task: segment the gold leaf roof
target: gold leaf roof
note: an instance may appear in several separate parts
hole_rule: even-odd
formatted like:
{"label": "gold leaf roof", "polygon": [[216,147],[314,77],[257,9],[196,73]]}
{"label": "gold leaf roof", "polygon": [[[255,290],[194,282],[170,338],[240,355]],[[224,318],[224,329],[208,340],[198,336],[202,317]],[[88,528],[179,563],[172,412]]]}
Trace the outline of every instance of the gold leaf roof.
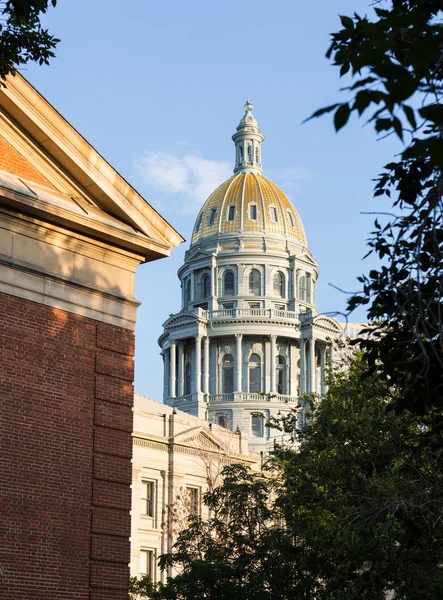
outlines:
{"label": "gold leaf roof", "polygon": [[306,235],[300,218],[295,208],[280,188],[268,179],[259,174],[247,172],[243,172],[233,176],[218,187],[210,196],[201,209],[196,221],[192,236],[192,244],[202,239],[219,233],[240,232],[255,232],[262,235],[267,233],[284,235],[297,240],[307,247]]}

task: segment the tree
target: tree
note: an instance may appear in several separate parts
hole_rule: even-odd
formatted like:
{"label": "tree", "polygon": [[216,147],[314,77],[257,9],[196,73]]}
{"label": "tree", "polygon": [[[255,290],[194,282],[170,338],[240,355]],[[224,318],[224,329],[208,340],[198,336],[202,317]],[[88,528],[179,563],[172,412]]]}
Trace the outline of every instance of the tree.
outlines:
{"label": "tree", "polygon": [[174,566],[180,570],[179,574],[168,580],[165,586],[161,586],[156,597],[171,600],[209,599],[214,600],[254,599],[259,600],[309,598],[305,593],[309,588],[299,567],[300,562],[297,558],[298,548],[294,546],[291,534],[282,527],[281,513],[276,504],[277,481],[267,475],[250,473],[244,465],[227,465],[223,471],[223,485],[204,495],[204,500],[213,515],[207,522],[194,518],[188,528],[181,532],[171,554],[161,557],[160,564],[162,568]]}
{"label": "tree", "polygon": [[43,28],[40,21],[41,14],[46,13],[50,5],[56,7],[57,0],[4,0],[0,5],[3,16],[3,22],[0,27],[0,77],[3,81],[9,73],[15,75],[17,69],[29,61],[34,61],[40,64],[48,64],[50,58],[54,57],[54,50],[59,40],[50,34],[47,29]]}
{"label": "tree", "polygon": [[[396,600],[436,599],[443,588],[443,528],[441,508],[443,504],[443,475],[440,455],[433,452],[432,438],[417,416],[405,411],[401,415],[385,410],[395,392],[386,395],[377,375],[368,375],[364,361],[358,355],[347,371],[333,375],[326,398],[321,403],[312,406],[311,420],[303,432],[303,440],[298,453],[281,449],[278,458],[282,468],[283,484],[279,502],[288,528],[294,535],[296,542],[310,558],[304,561],[309,565],[311,580],[317,583],[317,592],[312,594],[311,599],[358,600],[384,600],[388,591],[393,589]],[[293,427],[290,415],[286,427]]]}
{"label": "tree", "polygon": [[[374,3],[374,17],[354,15],[341,17],[342,29],[332,35],[332,42],[327,54],[340,69],[340,76],[351,75],[354,83],[346,89],[350,100],[318,110],[313,117],[332,111],[337,132],[347,124],[350,115],[366,116],[379,135],[396,135],[405,144],[398,159],[386,165],[376,181],[375,196],[385,195],[391,198],[394,214],[383,227],[377,220],[369,242],[369,254],[375,252],[381,260],[381,266],[360,279],[364,290],[350,298],[348,305],[350,310],[360,305],[369,305],[368,315],[374,326],[372,340],[359,340],[373,372],[377,371],[386,385],[386,392],[393,390],[392,404],[397,410],[408,409],[421,414],[433,411],[440,415],[443,408],[443,304],[442,300],[443,208],[442,200],[443,180],[443,107],[441,103],[443,88],[443,29],[441,0],[379,0]],[[435,421],[439,429],[443,426],[443,421],[439,416]]]}
{"label": "tree", "polygon": [[[250,599],[339,600],[385,600],[387,591],[394,591],[396,600],[435,600],[443,588],[443,525],[441,508],[443,504],[443,478],[440,455],[434,453],[431,438],[416,416],[406,411],[400,415],[385,409],[390,401],[376,375],[367,375],[365,363],[357,356],[347,372],[336,372],[331,379],[327,396],[321,403],[312,402],[310,421],[303,431],[303,442],[298,451],[281,447],[274,456],[272,474],[253,474],[241,465],[225,467],[223,484],[204,498],[212,511],[212,518],[206,523],[196,520],[180,535],[172,553],[162,558],[163,567],[172,565],[182,570],[158,590],[156,598],[172,600],[204,599],[219,600],[242,598]],[[294,432],[297,415],[295,411],[282,419],[281,427]]]}

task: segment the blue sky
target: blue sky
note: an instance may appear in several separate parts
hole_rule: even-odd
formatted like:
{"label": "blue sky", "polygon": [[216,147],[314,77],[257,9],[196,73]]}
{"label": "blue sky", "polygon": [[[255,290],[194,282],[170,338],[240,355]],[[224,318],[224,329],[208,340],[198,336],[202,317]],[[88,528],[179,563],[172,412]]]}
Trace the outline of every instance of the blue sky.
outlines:
{"label": "blue sky", "polygon": [[[29,66],[22,72],[32,83],[163,216],[188,240],[199,208],[211,191],[231,174],[235,151],[231,137],[241,117],[246,96],[251,97],[255,115],[266,138],[263,147],[264,174],[281,186],[298,210],[304,224],[310,250],[321,266],[317,295],[318,309],[323,312],[344,311],[347,297],[328,284],[353,292],[360,288],[355,278],[371,265],[361,261],[374,217],[359,214],[363,211],[387,210],[386,199],[372,200],[372,179],[399,148],[394,139],[377,142],[371,128],[355,121],[336,136],[330,117],[301,124],[313,111],[340,98],[339,89],[347,84],[325,58],[330,33],[340,28],[338,14],[367,13],[371,0],[322,0],[316,3],[290,0],[244,2],[196,0],[183,1],[119,0],[59,0],[59,5],[48,14],[44,23],[61,41],[50,67]],[[180,308],[179,284],[176,274],[189,242],[185,242],[169,258],[140,267],[136,280],[136,297],[143,302],[138,314],[136,357],[136,391],[161,401],[162,364],[157,343],[165,319]],[[352,320],[364,320],[364,312],[356,313]]]}

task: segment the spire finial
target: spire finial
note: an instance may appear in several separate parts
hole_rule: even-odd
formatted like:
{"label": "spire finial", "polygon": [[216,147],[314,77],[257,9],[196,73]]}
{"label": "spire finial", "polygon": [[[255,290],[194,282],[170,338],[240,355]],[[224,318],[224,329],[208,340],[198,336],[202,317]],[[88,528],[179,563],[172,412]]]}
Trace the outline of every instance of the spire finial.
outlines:
{"label": "spire finial", "polygon": [[242,172],[247,173],[249,172],[262,174],[261,157],[261,144],[265,138],[260,131],[258,123],[252,113],[254,107],[248,97],[244,106],[245,113],[238,126],[236,132],[232,138],[236,146],[236,161],[234,173]]}

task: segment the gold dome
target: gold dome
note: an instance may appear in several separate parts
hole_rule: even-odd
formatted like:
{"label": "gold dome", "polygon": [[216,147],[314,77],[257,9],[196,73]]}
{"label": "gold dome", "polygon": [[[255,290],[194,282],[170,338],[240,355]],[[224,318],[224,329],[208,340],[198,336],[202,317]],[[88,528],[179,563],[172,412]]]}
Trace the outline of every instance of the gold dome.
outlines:
{"label": "gold dome", "polygon": [[203,238],[221,233],[242,232],[249,232],[279,234],[295,239],[305,246],[307,245],[304,229],[298,213],[281,189],[268,179],[257,173],[243,172],[235,175],[226,181],[215,190],[204,204],[197,218],[192,235],[192,245]]}

